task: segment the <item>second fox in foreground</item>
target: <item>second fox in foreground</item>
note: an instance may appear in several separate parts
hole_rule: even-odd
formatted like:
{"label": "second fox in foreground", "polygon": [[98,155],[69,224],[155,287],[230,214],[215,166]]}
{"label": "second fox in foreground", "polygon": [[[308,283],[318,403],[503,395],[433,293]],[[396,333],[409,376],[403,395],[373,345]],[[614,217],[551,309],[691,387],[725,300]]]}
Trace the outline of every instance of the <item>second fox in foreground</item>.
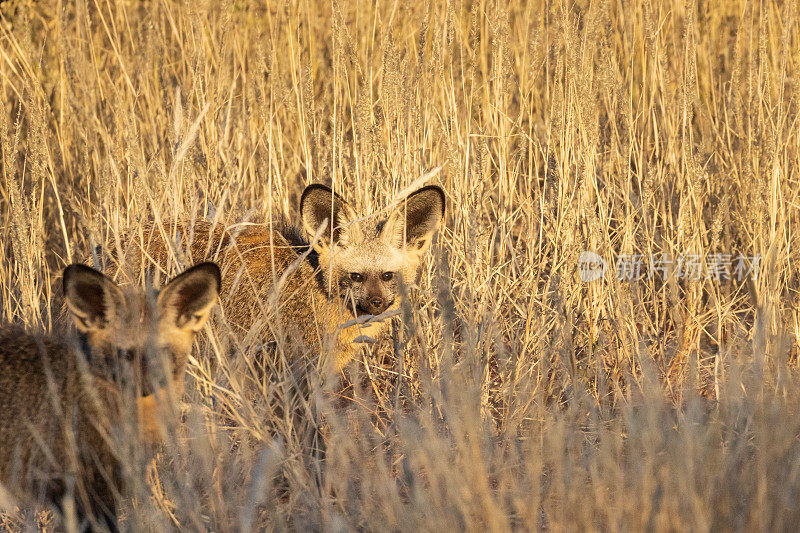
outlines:
{"label": "second fox in foreground", "polygon": [[78,519],[92,518],[110,530],[116,530],[116,494],[122,490],[119,436],[130,426],[152,441],[161,425],[161,399],[171,397],[165,387],[174,386],[178,394],[195,333],[203,327],[218,296],[221,273],[216,265],[206,262],[182,273],[151,298],[140,292],[128,294],[96,270],[77,264],[65,268],[63,280],[64,295],[78,334],[38,335],[14,325],[0,326],[0,485],[22,500],[39,500],[60,507],[68,493],[74,495]]}

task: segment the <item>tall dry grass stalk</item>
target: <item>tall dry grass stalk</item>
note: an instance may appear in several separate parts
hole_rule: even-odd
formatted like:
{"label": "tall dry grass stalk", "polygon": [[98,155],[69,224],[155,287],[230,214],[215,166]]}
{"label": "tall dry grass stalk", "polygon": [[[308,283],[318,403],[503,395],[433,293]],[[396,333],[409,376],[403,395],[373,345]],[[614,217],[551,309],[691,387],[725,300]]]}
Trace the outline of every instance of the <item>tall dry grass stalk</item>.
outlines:
{"label": "tall dry grass stalk", "polygon": [[[365,211],[384,207],[418,177],[436,166],[448,197],[447,223],[393,334],[350,369],[344,386],[319,385],[321,376],[296,376],[280,357],[266,363],[257,357],[258,339],[227,328],[223,309],[192,364],[183,423],[148,468],[132,468],[126,522],[140,528],[233,531],[267,528],[655,530],[790,529],[799,522],[800,388],[797,371],[800,127],[800,39],[797,2],[476,1],[472,2],[301,2],[84,0],[45,2],[10,0],[0,6],[0,310],[3,318],[47,330],[60,307],[56,273],[67,262],[89,257],[97,244],[120,252],[135,246],[140,224],[153,220],[176,245],[173,267],[198,259],[184,256],[173,221],[207,219],[226,226],[295,216],[300,190],[310,182],[327,182]],[[654,275],[631,282],[614,277],[613,262],[623,254],[697,255],[705,268],[715,253],[761,257],[757,280]],[[586,284],[578,278],[577,261],[582,250],[596,251],[613,265],[604,279]],[[4,522],[15,528],[33,516],[24,514]]]}

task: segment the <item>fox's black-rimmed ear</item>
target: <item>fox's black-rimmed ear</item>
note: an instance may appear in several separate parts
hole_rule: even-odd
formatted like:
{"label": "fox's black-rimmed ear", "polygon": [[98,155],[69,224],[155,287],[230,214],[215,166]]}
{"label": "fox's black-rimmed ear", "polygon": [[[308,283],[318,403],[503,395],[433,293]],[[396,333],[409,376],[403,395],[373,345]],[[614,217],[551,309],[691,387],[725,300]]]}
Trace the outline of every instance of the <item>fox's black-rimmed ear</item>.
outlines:
{"label": "fox's black-rimmed ear", "polygon": [[196,265],[174,278],[159,293],[157,303],[165,319],[173,321],[174,326],[182,330],[199,331],[207,321],[211,309],[216,302],[221,288],[221,275],[219,267],[214,262],[205,262]]}
{"label": "fox's black-rimmed ear", "polygon": [[[345,200],[326,186],[319,184],[313,184],[306,187],[301,197],[300,204],[300,212],[304,229],[308,235],[313,237],[321,225],[326,221],[327,227],[322,236],[320,245],[328,246],[333,242],[344,244],[346,240],[346,231],[343,227],[356,218],[353,210]],[[331,237],[331,222],[333,226],[333,234]]]}
{"label": "fox's black-rimmed ear", "polygon": [[390,215],[382,231],[383,235],[394,245],[398,247],[405,246],[408,250],[422,254],[428,249],[435,233],[442,223],[445,212],[445,193],[439,186],[431,185],[422,188],[410,194]]}
{"label": "fox's black-rimmed ear", "polygon": [[85,265],[76,263],[70,265],[64,269],[62,283],[63,291],[68,308],[73,317],[77,328],[83,332],[103,329],[115,316],[119,316],[125,300],[121,290],[108,278],[98,271]]}

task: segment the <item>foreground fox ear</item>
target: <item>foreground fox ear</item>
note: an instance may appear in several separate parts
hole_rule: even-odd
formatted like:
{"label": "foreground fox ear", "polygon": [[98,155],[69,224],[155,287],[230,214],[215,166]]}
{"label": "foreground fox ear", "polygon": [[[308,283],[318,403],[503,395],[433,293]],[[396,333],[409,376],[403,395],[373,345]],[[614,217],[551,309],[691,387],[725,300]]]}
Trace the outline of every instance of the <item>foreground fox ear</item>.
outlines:
{"label": "foreground fox ear", "polygon": [[[314,236],[324,221],[327,226],[320,241],[323,246],[328,246],[333,242],[344,244],[346,236],[344,226],[356,218],[353,210],[343,198],[324,185],[312,184],[304,189],[300,202],[300,212],[304,229],[309,236]],[[331,239],[331,221],[333,225],[333,236]]]}
{"label": "foreground fox ear", "polygon": [[174,326],[182,330],[198,331],[203,327],[209,316],[210,310],[217,301],[221,285],[221,276],[219,267],[213,262],[205,262],[194,266],[171,280],[161,291],[158,297],[157,303],[165,319],[173,321]]}
{"label": "foreground fox ear", "polygon": [[433,236],[441,224],[445,214],[445,198],[443,190],[437,186],[426,186],[409,195],[390,215],[381,233],[395,246],[400,247],[404,246],[411,251],[419,253],[424,253],[430,245]]}
{"label": "foreground fox ear", "polygon": [[84,333],[94,330],[102,330],[116,316],[121,315],[121,307],[125,304],[124,296],[119,288],[108,278],[101,273],[83,264],[70,264],[63,272],[62,286],[67,305],[78,329]]}

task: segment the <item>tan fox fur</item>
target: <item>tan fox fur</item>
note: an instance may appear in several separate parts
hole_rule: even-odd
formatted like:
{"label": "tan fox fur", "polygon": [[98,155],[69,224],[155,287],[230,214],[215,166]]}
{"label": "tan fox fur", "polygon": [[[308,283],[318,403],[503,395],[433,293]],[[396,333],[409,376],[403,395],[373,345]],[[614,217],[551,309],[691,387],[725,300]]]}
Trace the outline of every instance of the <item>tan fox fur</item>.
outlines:
{"label": "tan fox fur", "polygon": [[116,529],[115,492],[119,487],[118,464],[111,441],[112,428],[122,423],[130,400],[136,397],[139,423],[150,438],[158,424],[154,392],[168,383],[180,383],[195,333],[202,328],[217,297],[221,282],[219,268],[212,263],[203,263],[188,270],[170,282],[157,295],[127,294],[99,272],[83,265],[71,265],[65,269],[63,279],[64,296],[78,331],[46,335],[33,334],[13,325],[0,326],[0,483],[16,497],[40,499],[59,507],[64,497],[73,487],[79,518],[93,517],[109,529]]}
{"label": "tan fox fur", "polygon": [[[293,228],[283,223],[247,226],[242,232],[229,231],[201,221],[191,226],[165,223],[166,228],[176,228],[180,238],[189,241],[188,251],[193,259],[210,259],[219,263],[223,271],[221,302],[227,321],[244,332],[258,327],[260,341],[271,342],[281,339],[302,339],[300,350],[313,355],[336,350],[335,368],[341,369],[355,356],[362,342],[376,338],[386,326],[386,317],[399,307],[400,299],[399,283],[415,282],[420,262],[444,216],[444,193],[439,187],[429,186],[412,193],[385,218],[371,216],[359,218],[345,200],[323,185],[311,185],[304,190],[300,204],[302,229]],[[153,224],[131,238],[138,241],[130,258],[137,269],[142,256],[162,268],[171,262],[171,253],[161,236],[163,232]]]}

